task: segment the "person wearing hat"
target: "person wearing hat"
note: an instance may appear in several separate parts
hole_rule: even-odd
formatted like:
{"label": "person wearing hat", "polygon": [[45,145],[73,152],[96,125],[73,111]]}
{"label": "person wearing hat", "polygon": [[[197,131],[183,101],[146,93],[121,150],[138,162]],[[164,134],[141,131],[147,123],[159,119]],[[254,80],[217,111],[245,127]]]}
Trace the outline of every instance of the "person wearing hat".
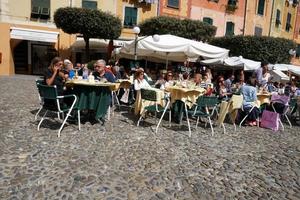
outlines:
{"label": "person wearing hat", "polygon": [[66,78],[73,79],[75,76],[75,71],[74,71],[72,62],[68,59],[65,59],[64,62],[64,66]]}

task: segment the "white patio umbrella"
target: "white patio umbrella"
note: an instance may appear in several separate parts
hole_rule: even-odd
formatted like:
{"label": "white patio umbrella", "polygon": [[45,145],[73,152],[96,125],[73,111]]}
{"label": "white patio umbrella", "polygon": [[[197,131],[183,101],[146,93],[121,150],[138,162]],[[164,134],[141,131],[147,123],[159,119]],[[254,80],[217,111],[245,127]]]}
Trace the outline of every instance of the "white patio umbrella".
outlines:
{"label": "white patio umbrella", "polygon": [[[228,57],[229,50],[204,43],[191,40],[176,36],[170,35],[160,35],[159,38],[160,38],[158,42],[154,41],[151,36],[144,37],[139,37],[136,46],[136,51],[138,58],[142,58],[149,57],[147,58],[165,59],[163,60],[182,62],[188,59],[196,59],[200,56],[206,59],[210,59],[217,58],[219,59]],[[133,41],[124,42],[124,46],[120,48],[120,53],[117,57],[129,57],[133,58],[135,50],[135,40],[131,40]]]}

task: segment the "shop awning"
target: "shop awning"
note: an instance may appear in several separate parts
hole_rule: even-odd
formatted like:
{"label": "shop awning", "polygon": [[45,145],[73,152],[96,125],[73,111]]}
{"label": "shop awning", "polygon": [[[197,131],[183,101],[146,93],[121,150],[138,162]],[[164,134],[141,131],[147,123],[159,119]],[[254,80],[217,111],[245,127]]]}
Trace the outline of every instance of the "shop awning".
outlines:
{"label": "shop awning", "polygon": [[56,43],[57,41],[59,32],[46,31],[31,29],[20,28],[12,27],[11,30],[10,35],[12,39],[17,39],[35,41],[45,42]]}

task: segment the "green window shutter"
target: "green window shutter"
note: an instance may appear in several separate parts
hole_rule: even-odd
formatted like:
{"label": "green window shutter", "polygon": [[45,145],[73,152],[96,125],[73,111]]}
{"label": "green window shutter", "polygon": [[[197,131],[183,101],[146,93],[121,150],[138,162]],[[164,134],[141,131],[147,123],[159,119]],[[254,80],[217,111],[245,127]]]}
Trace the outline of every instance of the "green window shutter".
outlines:
{"label": "green window shutter", "polygon": [[277,8],[276,15],[276,20],[275,25],[278,26],[281,24],[281,11],[278,9]]}
{"label": "green window shutter", "polygon": [[50,0],[31,0],[32,6],[33,7],[38,6],[36,7],[45,8],[50,8]]}
{"label": "green window shutter", "polygon": [[259,0],[257,14],[262,15],[264,15],[265,1],[266,0]]}
{"label": "green window shutter", "polygon": [[124,22],[124,27],[130,28],[131,27],[135,26],[137,23],[137,8],[133,7],[125,7]]}
{"label": "green window shutter", "polygon": [[208,17],[204,17],[203,19],[203,23],[204,22],[208,24],[213,25],[213,19]]}
{"label": "green window shutter", "polygon": [[287,15],[286,28],[285,28],[287,32],[289,32],[291,27],[291,13],[288,13]]}
{"label": "green window shutter", "polygon": [[179,8],[179,0],[168,0],[168,6],[167,4],[168,7]]}
{"label": "green window shutter", "polygon": [[225,36],[233,36],[234,34],[234,28],[235,24],[232,22],[227,22],[226,25],[226,31]]}
{"label": "green window shutter", "polygon": [[82,1],[82,8],[92,9],[96,10],[97,8],[97,1],[83,0]]}

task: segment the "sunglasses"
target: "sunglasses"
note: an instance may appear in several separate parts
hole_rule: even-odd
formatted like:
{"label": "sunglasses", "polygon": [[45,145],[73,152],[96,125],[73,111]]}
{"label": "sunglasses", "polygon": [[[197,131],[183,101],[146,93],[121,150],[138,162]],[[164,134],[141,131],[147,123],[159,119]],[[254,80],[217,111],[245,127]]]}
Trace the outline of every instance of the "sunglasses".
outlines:
{"label": "sunglasses", "polygon": [[168,76],[174,76],[172,74],[168,74]]}

